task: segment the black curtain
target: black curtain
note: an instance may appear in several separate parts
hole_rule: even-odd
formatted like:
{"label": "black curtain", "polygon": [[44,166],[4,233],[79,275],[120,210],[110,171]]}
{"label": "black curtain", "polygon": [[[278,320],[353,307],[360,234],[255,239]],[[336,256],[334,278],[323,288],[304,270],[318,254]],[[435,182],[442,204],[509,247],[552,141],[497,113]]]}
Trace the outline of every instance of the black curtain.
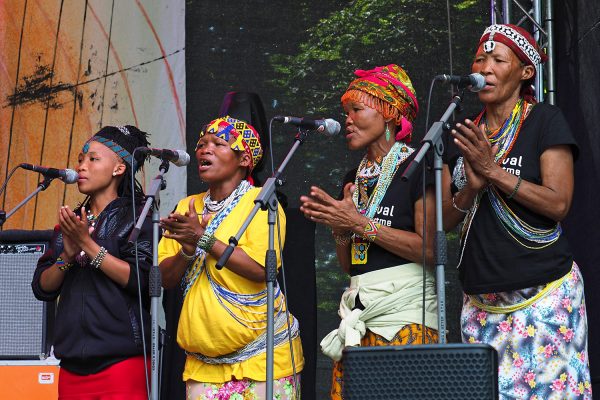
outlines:
{"label": "black curtain", "polygon": [[579,144],[580,154],[575,166],[575,193],[570,213],[564,224],[565,230],[575,255],[575,259],[582,271],[585,283],[585,293],[589,330],[589,356],[592,378],[597,390],[600,383],[600,344],[596,338],[600,335],[600,314],[597,309],[600,305],[600,274],[598,262],[600,258],[600,231],[597,226],[600,221],[599,195],[600,179],[600,82],[598,76],[598,65],[600,61],[600,2],[581,0],[563,0],[555,2],[556,28],[557,104],[563,110]]}

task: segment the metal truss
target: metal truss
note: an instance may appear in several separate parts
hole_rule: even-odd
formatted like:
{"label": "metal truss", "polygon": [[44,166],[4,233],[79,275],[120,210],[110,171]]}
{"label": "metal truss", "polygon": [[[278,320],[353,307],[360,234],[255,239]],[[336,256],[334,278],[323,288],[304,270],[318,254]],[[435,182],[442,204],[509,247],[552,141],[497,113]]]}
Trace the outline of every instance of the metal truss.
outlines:
{"label": "metal truss", "polygon": [[536,74],[535,93],[539,102],[546,101],[551,104],[555,104],[556,100],[555,81],[554,50],[554,27],[553,4],[553,0],[490,0],[490,12],[492,24],[501,23],[509,23],[526,28],[531,32],[542,49],[545,49],[548,59],[544,66],[538,66]]}

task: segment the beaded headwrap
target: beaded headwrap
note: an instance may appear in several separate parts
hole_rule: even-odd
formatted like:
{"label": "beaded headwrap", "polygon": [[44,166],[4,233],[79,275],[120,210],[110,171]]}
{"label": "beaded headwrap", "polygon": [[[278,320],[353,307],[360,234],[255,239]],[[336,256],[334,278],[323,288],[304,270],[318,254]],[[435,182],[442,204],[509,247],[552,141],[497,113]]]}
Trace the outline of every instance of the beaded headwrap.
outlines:
{"label": "beaded headwrap", "polygon": [[[478,47],[483,44],[483,50],[487,53],[492,52],[496,46],[496,42],[502,43],[511,49],[520,61],[527,65],[530,65],[536,68],[548,59],[547,55],[542,51],[532,35],[523,28],[510,24],[495,24],[486,28],[479,42]],[[523,85],[521,94],[528,102],[535,102],[534,92],[531,86],[531,82]],[[534,71],[533,79],[536,72]]]}
{"label": "beaded headwrap", "polygon": [[[214,134],[218,137],[228,142],[232,136],[236,140],[230,146],[232,150],[245,152],[250,155],[252,162],[250,169],[250,173],[256,166],[262,157],[263,153],[259,135],[253,126],[244,121],[233,118],[229,116],[225,116],[216,119],[207,124],[200,133],[199,139],[208,134]],[[195,149],[198,150],[198,143]]]}
{"label": "beaded headwrap", "polygon": [[509,47],[523,63],[536,67],[547,60],[547,56],[541,49],[529,32],[522,28],[511,24],[495,24],[486,28],[480,39],[478,47],[483,43],[485,52],[493,52],[496,42],[502,43]]}
{"label": "beaded headwrap", "polygon": [[395,121],[396,125],[400,128],[395,137],[397,141],[402,140],[409,143],[412,130],[412,122],[416,117],[418,110],[418,104],[415,91],[411,81],[406,72],[399,65],[392,64],[380,67],[369,70],[356,70],[355,74],[358,78],[351,82],[347,90],[341,98],[342,103],[349,101],[354,101],[362,103],[380,112],[385,119],[390,118]]}
{"label": "beaded headwrap", "polygon": [[149,143],[147,139],[147,133],[140,130],[134,126],[127,125],[125,126],[105,126],[87,141],[83,147],[82,152],[86,154],[89,150],[89,143],[93,141],[99,142],[106,146],[114,152],[135,171],[139,170],[147,157],[140,153],[136,153],[136,160],[133,160],[133,152],[136,147],[148,147]]}

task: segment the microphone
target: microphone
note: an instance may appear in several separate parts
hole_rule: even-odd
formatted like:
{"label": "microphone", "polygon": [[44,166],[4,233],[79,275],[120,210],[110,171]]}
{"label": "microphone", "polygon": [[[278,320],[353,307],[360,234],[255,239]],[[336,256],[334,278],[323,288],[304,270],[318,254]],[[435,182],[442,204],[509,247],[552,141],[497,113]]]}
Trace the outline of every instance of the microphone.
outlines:
{"label": "microphone", "polygon": [[67,184],[71,184],[77,182],[78,176],[77,171],[70,169],[59,169],[53,168],[34,165],[26,163],[22,163],[18,166],[24,169],[34,171],[43,174],[45,177],[55,179],[53,178],[58,178]]}
{"label": "microphone", "polygon": [[144,154],[149,154],[152,156],[160,158],[169,161],[175,165],[179,167],[188,165],[190,161],[190,157],[188,153],[182,150],[159,149],[146,147],[139,147],[135,149],[135,150]]}
{"label": "microphone", "polygon": [[328,136],[334,136],[340,133],[341,127],[339,122],[335,120],[331,119],[320,119],[314,120],[300,117],[282,116],[276,116],[272,119],[279,122],[283,122],[285,124],[291,124],[299,127],[317,131],[323,133]]}
{"label": "microphone", "polygon": [[482,74],[473,73],[465,76],[453,75],[439,75],[435,76],[435,79],[444,83],[456,84],[460,87],[468,87],[470,91],[475,92],[481,91],[486,85],[485,79]]}

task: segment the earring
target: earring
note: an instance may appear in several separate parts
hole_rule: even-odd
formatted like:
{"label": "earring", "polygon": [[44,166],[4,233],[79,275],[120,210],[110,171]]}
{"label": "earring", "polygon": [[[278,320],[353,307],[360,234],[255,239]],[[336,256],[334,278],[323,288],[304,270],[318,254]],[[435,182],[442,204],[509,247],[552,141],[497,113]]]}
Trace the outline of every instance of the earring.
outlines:
{"label": "earring", "polygon": [[113,170],[112,176],[116,176],[116,172],[114,171]]}
{"label": "earring", "polygon": [[385,133],[386,141],[389,141],[390,139],[390,132],[389,127],[386,123],[386,128]]}

